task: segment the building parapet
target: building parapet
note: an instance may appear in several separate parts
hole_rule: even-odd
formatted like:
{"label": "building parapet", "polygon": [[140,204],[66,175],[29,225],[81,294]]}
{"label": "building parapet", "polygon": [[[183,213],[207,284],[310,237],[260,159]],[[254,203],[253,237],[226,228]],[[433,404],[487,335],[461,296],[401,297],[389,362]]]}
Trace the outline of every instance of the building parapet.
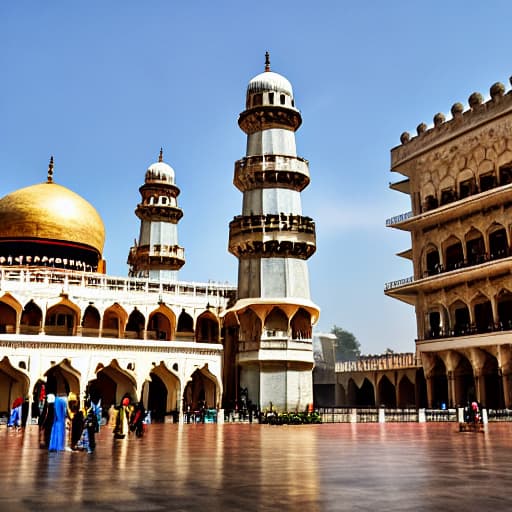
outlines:
{"label": "building parapet", "polygon": [[94,290],[96,294],[98,290],[117,293],[121,292],[151,294],[167,294],[197,296],[215,296],[228,297],[236,293],[236,286],[212,281],[207,283],[179,281],[175,282],[163,282],[149,279],[111,276],[92,272],[79,272],[56,269],[45,267],[0,266],[0,291],[6,291],[19,285],[25,288],[28,283],[35,285],[57,286],[65,293],[72,287],[79,287]]}
{"label": "building parapet", "polygon": [[481,125],[506,114],[512,112],[512,89],[505,94],[505,86],[498,81],[490,87],[490,99],[484,103],[482,95],[476,91],[468,97],[469,110],[464,111],[464,106],[460,103],[455,103],[451,109],[452,119],[446,120],[444,113],[437,113],[433,118],[434,127],[430,128],[424,123],[419,124],[417,128],[417,136],[413,137],[407,132],[403,132],[400,138],[401,144],[391,150],[391,166],[393,170],[401,164],[432,148],[464,133],[472,130]]}
{"label": "building parapet", "polygon": [[415,353],[392,353],[388,354],[361,356],[357,361],[352,361],[336,362],[335,369],[336,373],[360,372],[364,371],[389,370],[417,367],[421,367],[421,362]]}

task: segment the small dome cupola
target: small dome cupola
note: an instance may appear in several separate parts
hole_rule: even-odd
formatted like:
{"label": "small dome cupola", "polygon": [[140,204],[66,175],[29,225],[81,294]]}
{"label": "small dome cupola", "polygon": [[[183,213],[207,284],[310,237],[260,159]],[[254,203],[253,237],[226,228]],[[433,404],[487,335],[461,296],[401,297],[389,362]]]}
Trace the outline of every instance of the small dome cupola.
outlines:
{"label": "small dome cupola", "polygon": [[293,95],[293,90],[290,82],[283,76],[270,70],[270,59],[269,52],[266,52],[265,71],[251,79],[247,87],[246,102],[246,109],[262,106],[279,106],[289,108],[296,110]]}
{"label": "small dome cupola", "polygon": [[173,168],[169,165],[163,161],[163,150],[161,147],[158,161],[150,165],[147,170],[145,176],[145,183],[158,183],[169,184],[174,185],[175,181],[175,172]]}

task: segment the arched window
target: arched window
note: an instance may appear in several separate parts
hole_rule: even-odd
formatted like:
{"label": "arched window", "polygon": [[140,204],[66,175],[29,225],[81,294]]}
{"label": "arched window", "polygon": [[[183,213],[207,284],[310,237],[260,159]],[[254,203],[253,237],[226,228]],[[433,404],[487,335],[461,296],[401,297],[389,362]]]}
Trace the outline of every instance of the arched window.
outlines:
{"label": "arched window", "polygon": [[57,304],[48,310],[45,322],[45,333],[49,335],[75,335],[74,331],[77,321],[76,312],[68,306],[64,304]]}
{"label": "arched window", "polygon": [[311,331],[311,317],[309,313],[301,307],[293,317],[291,321],[292,335],[292,339],[310,339],[312,334]]}
{"label": "arched window", "polygon": [[426,256],[426,262],[425,260],[426,268],[426,275],[429,276],[437,274],[441,272],[440,260],[439,251],[435,246],[432,246],[427,249]]}
{"label": "arched window", "polygon": [[490,259],[497,259],[505,257],[509,254],[507,237],[505,229],[499,225],[495,225],[489,235]]}
{"label": "arched window", "polygon": [[264,326],[267,336],[288,336],[288,319],[285,313],[279,308],[275,306],[265,320],[265,326]]}
{"label": "arched window", "polygon": [[252,105],[253,107],[257,106],[262,105],[263,100],[263,96],[262,93],[258,93],[253,96]]}
{"label": "arched window", "polygon": [[285,96],[286,95],[282,94],[280,96],[280,103],[281,105],[285,105]]}
{"label": "arched window", "polygon": [[464,263],[464,257],[462,244],[459,240],[453,237],[448,240],[445,246],[445,266],[448,271],[462,267]]}
{"label": "arched window", "polygon": [[125,331],[125,337],[128,338],[142,339],[145,325],[145,319],[143,314],[139,310],[135,308],[129,316]]}
{"label": "arched window", "polygon": [[485,174],[480,175],[479,179],[480,183],[480,191],[483,192],[491,189],[495,187],[496,187],[496,177],[494,172],[490,172]]}
{"label": "arched window", "polygon": [[4,302],[0,302],[0,333],[16,333],[16,310],[12,307]]}
{"label": "arched window", "polygon": [[89,305],[86,309],[83,316],[82,323],[82,336],[99,336],[100,319],[100,315],[97,309],[93,306]]}
{"label": "arched window", "polygon": [[197,318],[196,335],[196,342],[204,342],[219,343],[219,324],[217,320],[214,315],[210,312],[205,312]]}
{"label": "arched window", "polygon": [[485,246],[484,239],[481,233],[477,229],[472,229],[466,236],[466,252],[468,265],[474,265],[482,263],[485,261]]}
{"label": "arched window", "polygon": [[193,320],[191,316],[184,311],[186,310],[183,309],[178,319],[177,330],[179,332],[194,332],[193,324]]}
{"label": "arched window", "polygon": [[20,325],[20,333],[25,334],[37,334],[40,332],[42,321],[42,312],[40,308],[31,300],[26,305],[22,313]]}

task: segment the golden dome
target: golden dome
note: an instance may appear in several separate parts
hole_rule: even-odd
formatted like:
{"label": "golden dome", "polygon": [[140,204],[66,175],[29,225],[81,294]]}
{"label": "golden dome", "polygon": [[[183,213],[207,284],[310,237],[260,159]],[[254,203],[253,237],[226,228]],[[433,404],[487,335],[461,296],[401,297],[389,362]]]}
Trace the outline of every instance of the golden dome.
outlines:
{"label": "golden dome", "polygon": [[93,206],[80,196],[67,188],[49,181],[20,189],[9,194],[0,199],[0,239],[34,239],[55,240],[88,246],[97,251],[101,257],[103,250],[105,238],[105,228],[101,218]]}

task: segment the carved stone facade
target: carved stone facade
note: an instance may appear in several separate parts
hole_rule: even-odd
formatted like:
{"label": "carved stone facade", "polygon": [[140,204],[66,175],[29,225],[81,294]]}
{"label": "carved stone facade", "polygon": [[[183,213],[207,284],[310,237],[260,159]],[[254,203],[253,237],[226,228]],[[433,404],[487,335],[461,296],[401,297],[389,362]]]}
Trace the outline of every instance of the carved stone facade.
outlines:
{"label": "carved stone facade", "polygon": [[475,93],[468,98],[469,108],[466,112],[459,102],[452,107],[452,119],[445,121],[443,114],[436,114],[432,129],[420,123],[417,136],[412,139],[408,133],[401,134],[402,144],[391,151],[391,169],[406,178],[394,184],[390,188],[409,194],[413,211],[388,221],[387,225],[411,233],[411,248],[399,254],[413,261],[413,278],[387,284],[385,294],[415,306],[417,322],[416,348],[425,374],[428,405],[433,406],[443,402],[455,407],[475,399],[490,408],[510,407],[512,403],[511,384],[512,296],[511,256],[512,236],[512,91],[506,92],[503,84],[494,84],[490,91],[490,99],[484,103],[481,94]]}

